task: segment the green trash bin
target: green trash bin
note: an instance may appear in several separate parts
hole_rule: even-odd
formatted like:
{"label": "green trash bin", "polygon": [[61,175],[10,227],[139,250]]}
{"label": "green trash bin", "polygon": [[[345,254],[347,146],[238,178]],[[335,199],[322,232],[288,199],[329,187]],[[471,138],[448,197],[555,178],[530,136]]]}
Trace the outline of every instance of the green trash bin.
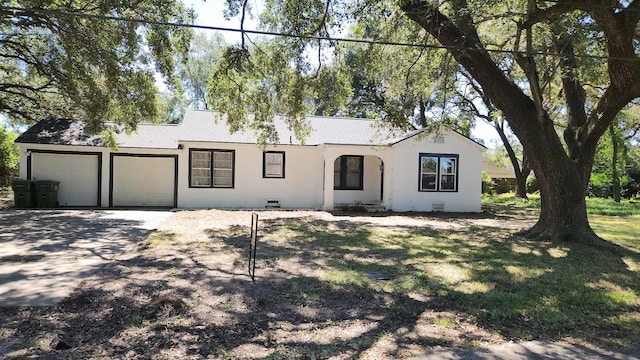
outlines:
{"label": "green trash bin", "polygon": [[14,193],[14,203],[16,208],[24,209],[33,207],[35,198],[33,195],[33,182],[28,180],[16,179],[12,183],[12,189]]}
{"label": "green trash bin", "polygon": [[34,181],[35,194],[36,200],[36,204],[37,208],[53,208],[57,206],[57,196],[60,182],[56,181],[44,180]]}

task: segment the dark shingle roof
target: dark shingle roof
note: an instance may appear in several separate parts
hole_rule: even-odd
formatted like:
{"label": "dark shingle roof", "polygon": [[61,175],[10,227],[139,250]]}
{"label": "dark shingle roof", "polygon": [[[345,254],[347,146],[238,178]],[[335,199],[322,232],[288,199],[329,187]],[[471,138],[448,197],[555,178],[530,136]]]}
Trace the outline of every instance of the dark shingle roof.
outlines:
{"label": "dark shingle roof", "polygon": [[24,143],[67,145],[104,146],[100,136],[90,136],[85,133],[85,123],[81,121],[68,119],[57,119],[49,118],[39,122],[30,128],[16,139],[15,142]]}

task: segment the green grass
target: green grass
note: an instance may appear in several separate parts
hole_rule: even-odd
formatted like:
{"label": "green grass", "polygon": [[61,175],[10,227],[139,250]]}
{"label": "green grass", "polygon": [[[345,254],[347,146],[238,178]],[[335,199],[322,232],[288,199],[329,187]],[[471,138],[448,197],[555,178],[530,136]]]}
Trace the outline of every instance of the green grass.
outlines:
{"label": "green grass", "polygon": [[[619,244],[640,250],[640,201],[624,199],[618,204],[611,199],[595,198],[586,198],[589,221],[594,231],[601,237],[605,239]],[[538,194],[529,194],[530,200],[524,200],[514,197],[513,193],[494,195],[483,194],[482,203],[485,206],[505,206],[514,209],[539,209],[540,205],[540,198]]]}
{"label": "green grass", "polygon": [[[586,198],[587,206],[587,210],[590,215],[628,216],[635,215],[640,215],[640,201],[626,199],[622,199],[620,203],[616,203],[612,199],[594,198]],[[512,206],[533,209],[540,209],[540,198],[539,194],[528,194],[529,200],[523,200],[515,197],[513,193],[507,193],[498,195],[482,194],[482,204],[490,206],[495,205]]]}
{"label": "green grass", "polygon": [[[386,305],[390,318],[402,318],[416,311],[414,299],[418,295],[430,299],[426,305],[457,314],[509,339],[562,340],[568,338],[605,345],[634,344],[640,335],[640,243],[636,238],[640,230],[638,217],[617,217],[615,223],[605,216],[597,216],[594,225],[598,232],[609,234],[612,241],[627,245],[627,249],[603,249],[580,244],[555,245],[528,241],[514,236],[499,226],[472,226],[458,230],[437,231],[429,228],[382,229],[377,227],[303,219],[288,219],[272,224],[263,231],[264,242],[277,241],[287,243],[274,248],[262,247],[266,257],[271,252],[282,258],[304,256],[325,261],[323,278],[295,277],[283,281],[287,299],[305,306],[336,297],[336,293],[355,293],[361,301],[374,303],[377,298],[390,294],[395,301]],[[372,272],[388,274],[391,280],[378,282],[365,275]],[[434,320],[444,327],[454,324],[455,320]]]}
{"label": "green grass", "polygon": [[589,215],[589,221],[592,228],[599,236],[605,239],[631,248],[640,249],[640,215],[623,216]]}
{"label": "green grass", "polygon": [[589,214],[598,215],[623,216],[640,215],[640,201],[623,199],[618,204],[611,199],[595,198],[587,198],[587,207]]}

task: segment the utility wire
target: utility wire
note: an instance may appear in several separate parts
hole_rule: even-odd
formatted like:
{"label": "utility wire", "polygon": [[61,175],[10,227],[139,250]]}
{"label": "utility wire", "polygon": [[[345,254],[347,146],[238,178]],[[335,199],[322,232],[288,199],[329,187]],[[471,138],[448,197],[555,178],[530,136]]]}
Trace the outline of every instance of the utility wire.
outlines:
{"label": "utility wire", "polygon": [[[493,49],[462,48],[433,44],[421,44],[390,41],[334,37],[328,36],[320,36],[269,31],[239,29],[233,28],[170,22],[105,15],[91,14],[59,10],[55,10],[36,8],[24,8],[8,6],[3,6],[0,9],[7,11],[12,11],[17,14],[28,15],[32,13],[37,13],[61,17],[68,16],[90,19],[103,20],[118,21],[151,25],[178,27],[239,33],[244,34],[250,34],[311,40],[377,45],[401,46],[405,47],[449,50],[454,49],[472,51],[478,51],[483,50],[492,53],[519,55],[526,56],[533,55],[559,57],[565,56],[565,55],[543,51],[536,51],[529,53],[524,51]],[[640,61],[637,57],[632,58],[626,57],[615,57],[592,55],[575,54],[574,57],[589,59],[612,60]]]}

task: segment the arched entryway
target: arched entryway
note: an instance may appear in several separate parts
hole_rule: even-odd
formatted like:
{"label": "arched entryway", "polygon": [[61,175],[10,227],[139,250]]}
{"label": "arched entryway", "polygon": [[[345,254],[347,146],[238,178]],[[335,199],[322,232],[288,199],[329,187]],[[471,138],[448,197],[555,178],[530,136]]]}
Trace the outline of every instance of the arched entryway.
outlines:
{"label": "arched entryway", "polygon": [[357,204],[378,206],[382,205],[384,186],[384,162],[380,157],[371,155],[343,154],[337,157],[333,162],[333,201],[335,206]]}

